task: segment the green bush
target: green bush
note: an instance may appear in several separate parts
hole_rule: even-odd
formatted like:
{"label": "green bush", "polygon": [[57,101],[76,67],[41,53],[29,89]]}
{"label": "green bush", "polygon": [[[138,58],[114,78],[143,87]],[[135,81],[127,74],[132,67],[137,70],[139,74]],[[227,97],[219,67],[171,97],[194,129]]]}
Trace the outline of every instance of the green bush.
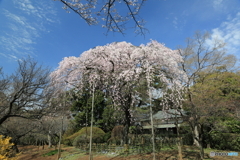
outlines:
{"label": "green bush", "polygon": [[72,146],[72,141],[69,139],[67,139],[63,137],[62,144],[69,146]]}
{"label": "green bush", "polygon": [[239,151],[240,149],[240,136],[239,134],[227,133],[215,132],[211,134],[211,148],[222,150],[232,150]]}
{"label": "green bush", "polygon": [[240,121],[235,119],[232,119],[227,121],[226,120],[225,124],[227,127],[230,133],[240,133]]}
{"label": "green bush", "polygon": [[63,134],[62,141],[63,144],[65,145],[72,146],[72,141],[74,140],[68,138],[75,133],[75,132],[79,130],[76,130],[73,126],[73,124],[70,124],[70,126],[67,131]]}
{"label": "green bush", "polygon": [[[43,157],[47,156],[51,156],[57,154],[58,152],[58,150],[53,150],[49,152],[42,155]],[[62,153],[64,150],[61,150]]]}
{"label": "green bush", "polygon": [[[72,141],[73,146],[79,147],[81,143],[89,143],[90,139],[90,127],[85,127],[83,128],[77,132],[67,138],[68,139],[71,141]],[[104,138],[105,132],[101,129],[97,127],[93,127],[92,130],[92,142],[95,143],[102,143],[104,142]]]}

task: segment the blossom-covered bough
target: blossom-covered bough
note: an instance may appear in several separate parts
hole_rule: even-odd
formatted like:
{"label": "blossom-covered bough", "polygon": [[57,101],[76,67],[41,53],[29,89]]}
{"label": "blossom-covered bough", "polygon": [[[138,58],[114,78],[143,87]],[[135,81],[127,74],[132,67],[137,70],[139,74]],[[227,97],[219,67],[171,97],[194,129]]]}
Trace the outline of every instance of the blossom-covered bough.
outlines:
{"label": "blossom-covered bough", "polygon": [[92,25],[102,24],[102,27],[107,29],[107,31],[119,32],[123,34],[126,28],[125,26],[127,21],[133,21],[133,22],[135,26],[135,32],[138,34],[145,34],[146,29],[144,27],[144,22],[140,17],[139,15],[139,11],[143,5],[146,0],[101,0],[103,1],[95,0],[57,0],[63,3],[64,5],[63,9],[67,10],[68,13],[70,10],[78,14],[87,24]]}
{"label": "blossom-covered bough", "polygon": [[[155,41],[152,41],[146,45],[135,46],[130,43],[124,42],[117,42],[105,45],[106,46],[99,46],[84,52],[78,57],[66,57],[59,63],[59,67],[51,74],[53,84],[57,90],[64,90],[69,87],[78,91],[81,91],[85,83],[95,84],[95,89],[99,89],[103,91],[107,94],[112,97],[116,108],[115,109],[124,112],[124,117],[122,123],[124,127],[125,134],[123,143],[128,144],[128,137],[127,137],[131,123],[134,119],[132,113],[137,102],[137,98],[139,94],[135,88],[141,84],[139,82],[141,78],[148,78],[149,86],[151,86],[153,76],[158,77],[162,83],[166,85],[165,89],[162,89],[163,95],[168,90],[177,90],[173,96],[166,96],[168,102],[170,98],[176,99],[176,93],[179,93],[179,100],[181,100],[181,92],[186,76],[184,72],[180,69],[179,64],[182,60],[181,56],[176,52]],[[170,106],[165,105],[166,107]]]}

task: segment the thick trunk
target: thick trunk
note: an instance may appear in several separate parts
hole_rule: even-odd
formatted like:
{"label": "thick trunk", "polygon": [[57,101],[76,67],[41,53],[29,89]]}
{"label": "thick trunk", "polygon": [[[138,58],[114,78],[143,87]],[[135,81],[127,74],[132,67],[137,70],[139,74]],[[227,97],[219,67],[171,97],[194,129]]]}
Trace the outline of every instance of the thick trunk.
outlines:
{"label": "thick trunk", "polygon": [[128,109],[126,110],[125,111],[125,121],[123,135],[123,141],[126,153],[127,151],[128,153],[128,149],[129,137],[128,138],[130,124],[131,120],[130,119],[130,113]]}
{"label": "thick trunk", "polygon": [[200,158],[203,159],[204,159],[204,155],[203,142],[203,126],[197,122],[199,122],[199,117],[196,110],[195,104],[193,102],[190,89],[188,86],[188,94],[189,100],[191,103],[192,108],[192,112],[193,116],[191,122],[190,120],[191,129],[192,127],[193,139],[193,144],[199,148],[200,152]]}
{"label": "thick trunk", "polygon": [[130,127],[129,123],[126,123],[124,127],[124,131],[123,136],[124,134],[123,141],[126,151],[128,149],[128,145],[129,139],[128,135],[129,133],[129,127]]}
{"label": "thick trunk", "polygon": [[123,101],[122,104],[124,107],[124,111],[125,117],[124,126],[123,137],[123,141],[126,153],[127,152],[128,152],[129,137],[128,139],[129,130],[131,123],[131,118],[130,109],[132,101],[132,96],[133,95],[130,94],[126,95],[127,101]]}
{"label": "thick trunk", "polygon": [[204,154],[203,141],[203,126],[200,126],[200,130],[199,141],[200,146],[199,147],[200,151],[200,155],[201,159],[204,159]]}
{"label": "thick trunk", "polygon": [[200,150],[200,155],[201,159],[204,159],[204,152],[203,145],[201,143],[199,148]]}
{"label": "thick trunk", "polygon": [[44,151],[44,147],[45,143],[46,142],[42,141],[42,148]]}
{"label": "thick trunk", "polygon": [[48,137],[48,148],[51,148],[52,146],[52,138],[50,133],[52,132],[50,131],[49,130]]}
{"label": "thick trunk", "polygon": [[182,141],[181,137],[178,137],[177,140],[178,154],[178,159],[181,160],[182,160],[183,156],[182,155],[182,150],[181,141]]}
{"label": "thick trunk", "polygon": [[123,139],[124,147],[125,152],[128,152],[129,146],[128,147],[129,143],[129,139],[128,135],[129,131],[129,126],[127,123],[124,127],[124,135]]}
{"label": "thick trunk", "polygon": [[194,145],[198,147],[200,151],[200,158],[203,159],[204,159],[204,155],[203,142],[203,127],[200,125],[194,125],[193,130],[194,128],[193,132],[194,136]]}
{"label": "thick trunk", "polygon": [[12,147],[15,153],[19,153],[19,150],[16,144],[14,142],[14,145]]}
{"label": "thick trunk", "polygon": [[180,133],[177,119],[176,121],[177,135],[177,140],[178,154],[178,159],[181,160],[183,159],[182,152],[182,137],[180,137]]}
{"label": "thick trunk", "polygon": [[209,149],[211,149],[211,146],[209,142],[207,145],[208,150]]}
{"label": "thick trunk", "polygon": [[194,136],[193,140],[193,144],[198,147],[200,147],[200,142],[199,144],[200,137],[199,130],[197,125],[195,125],[194,127],[193,134],[194,134],[193,138]]}

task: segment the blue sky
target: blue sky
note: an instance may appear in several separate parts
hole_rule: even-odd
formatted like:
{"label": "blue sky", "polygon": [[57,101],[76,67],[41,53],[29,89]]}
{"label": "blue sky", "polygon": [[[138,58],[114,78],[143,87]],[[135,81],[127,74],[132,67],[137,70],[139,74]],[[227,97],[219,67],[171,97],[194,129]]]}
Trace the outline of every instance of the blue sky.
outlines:
{"label": "blue sky", "polygon": [[130,22],[124,36],[119,33],[110,33],[106,36],[106,29],[100,27],[102,25],[94,26],[90,26],[86,23],[76,14],[72,12],[68,13],[62,9],[63,5],[62,2],[50,0],[0,0],[0,65],[6,73],[10,73],[14,71],[17,65],[17,60],[28,56],[29,55],[35,59],[40,63],[55,69],[60,61],[65,57],[72,56],[78,56],[83,52],[93,47],[113,42],[126,41],[136,45],[145,44],[152,39],[165,44],[168,48],[176,49],[178,45],[183,45],[186,38],[192,36],[197,31],[208,31],[214,35],[219,37],[224,40],[227,44],[228,53],[235,54],[240,58],[240,0],[150,0],[146,1],[139,15],[146,21],[145,27],[150,31],[144,36],[139,36],[135,35]]}

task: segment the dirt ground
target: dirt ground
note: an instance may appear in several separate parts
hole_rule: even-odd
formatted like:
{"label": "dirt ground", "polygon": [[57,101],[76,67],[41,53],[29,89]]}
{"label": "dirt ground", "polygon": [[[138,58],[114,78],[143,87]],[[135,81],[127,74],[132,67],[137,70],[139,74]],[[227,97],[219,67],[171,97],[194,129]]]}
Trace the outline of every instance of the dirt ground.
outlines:
{"label": "dirt ground", "polygon": [[[43,156],[43,154],[47,153],[54,149],[55,148],[48,149],[46,145],[43,150],[42,146],[40,148],[36,146],[20,146],[19,149],[21,151],[21,155],[19,156],[19,160],[57,160],[57,155],[47,156]],[[152,154],[148,153],[150,154],[146,154],[130,155],[129,156],[123,155],[117,155],[113,156],[105,155],[94,155],[93,158],[95,160],[152,160]],[[86,155],[86,153],[80,153],[73,147],[64,147],[62,148],[63,152],[61,152],[61,160],[89,160],[89,155]],[[173,150],[171,151],[160,151],[162,152],[156,154],[156,160],[177,160],[177,151]],[[183,153],[183,159],[186,160],[193,160],[198,159],[198,152],[191,151],[191,152],[184,148]],[[205,153],[205,158],[215,160],[239,160],[240,156],[236,157],[209,157],[209,153]]]}

